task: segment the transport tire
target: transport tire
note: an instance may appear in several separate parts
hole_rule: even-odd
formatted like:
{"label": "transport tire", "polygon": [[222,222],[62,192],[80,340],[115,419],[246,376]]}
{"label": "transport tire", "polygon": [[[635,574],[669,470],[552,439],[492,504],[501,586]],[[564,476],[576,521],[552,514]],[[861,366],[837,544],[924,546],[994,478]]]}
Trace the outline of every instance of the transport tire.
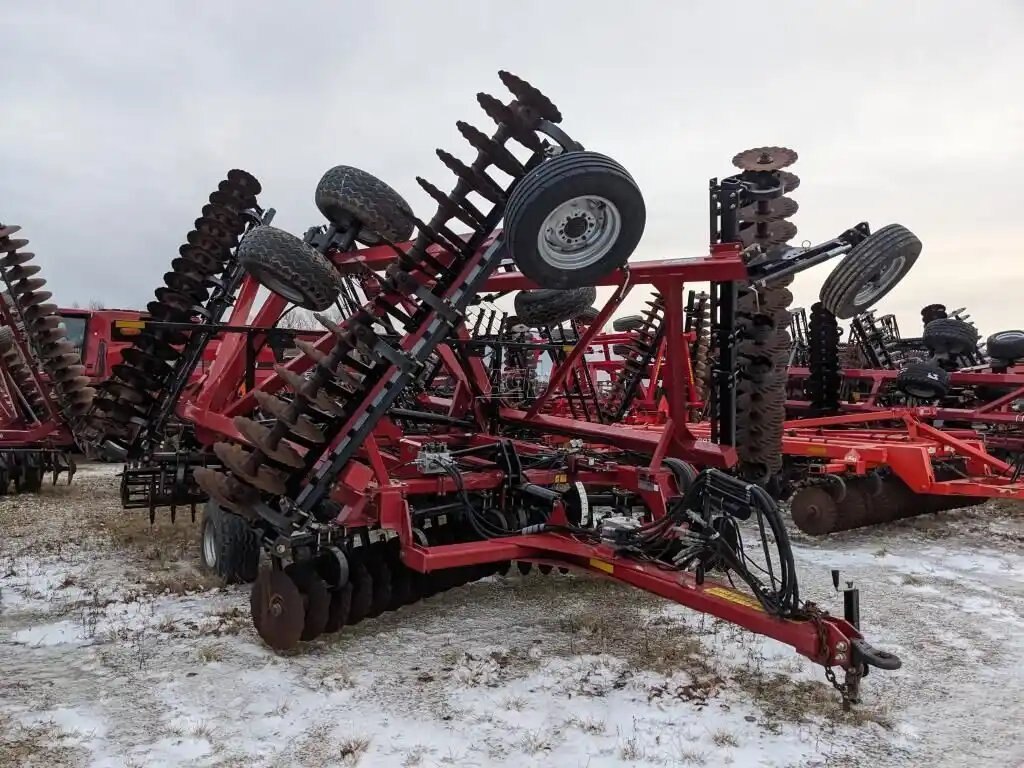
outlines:
{"label": "transport tire", "polygon": [[589,308],[596,297],[596,289],[591,286],[564,290],[554,289],[538,289],[521,291],[515,296],[514,303],[516,315],[522,323],[535,327],[551,325],[574,319]]}
{"label": "transport tire", "polygon": [[257,281],[269,290],[306,309],[321,311],[331,307],[339,293],[337,273],[324,256],[292,234],[270,226],[261,226],[251,230],[242,240],[237,251],[240,263]]}
{"label": "transport tire", "polygon": [[348,228],[358,223],[360,229],[356,239],[365,245],[374,245],[383,241],[402,242],[411,239],[414,215],[411,208],[401,195],[386,183],[366,172],[350,166],[338,165],[326,171],[317,185],[315,193],[315,204],[329,222],[339,228]]}

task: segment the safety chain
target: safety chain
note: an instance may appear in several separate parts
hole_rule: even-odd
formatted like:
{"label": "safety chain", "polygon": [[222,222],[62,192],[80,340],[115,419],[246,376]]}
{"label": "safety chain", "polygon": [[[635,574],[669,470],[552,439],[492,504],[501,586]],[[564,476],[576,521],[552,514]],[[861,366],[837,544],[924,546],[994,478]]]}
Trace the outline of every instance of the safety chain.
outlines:
{"label": "safety chain", "polygon": [[856,699],[856,685],[848,682],[840,683],[835,673],[829,664],[830,648],[828,641],[828,632],[824,619],[825,613],[815,603],[809,602],[804,605],[804,610],[809,620],[814,623],[819,639],[819,654],[825,660],[824,667],[826,680],[839,692],[842,698],[842,706],[844,711],[848,711]]}

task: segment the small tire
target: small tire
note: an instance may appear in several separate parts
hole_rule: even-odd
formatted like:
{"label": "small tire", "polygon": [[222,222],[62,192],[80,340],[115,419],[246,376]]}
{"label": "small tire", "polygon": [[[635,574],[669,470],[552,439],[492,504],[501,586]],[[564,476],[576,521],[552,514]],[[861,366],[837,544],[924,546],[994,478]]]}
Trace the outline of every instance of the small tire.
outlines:
{"label": "small tire", "polygon": [[504,214],[504,239],[518,268],[541,287],[567,289],[588,286],[624,264],[637,246],[645,228],[646,210],[642,194],[630,174],[614,160],[594,152],[578,151],[564,154],[543,163],[524,176],[513,189]]}
{"label": "small tire", "polygon": [[615,332],[625,332],[638,329],[644,326],[645,322],[644,316],[634,314],[621,317],[614,319],[612,324]]}
{"label": "small tire", "polygon": [[595,307],[591,306],[579,314],[576,318],[577,321],[583,324],[588,325],[592,324],[598,317],[601,311]]}
{"label": "small tire", "polygon": [[538,289],[521,291],[515,296],[514,305],[516,315],[523,324],[535,327],[552,325],[573,319],[590,307],[596,297],[596,287],[580,287],[566,290],[550,289]]}
{"label": "small tire", "polygon": [[199,557],[202,570],[218,577],[226,584],[239,583],[251,583],[257,578],[259,570],[260,546],[257,534],[245,520],[210,501],[205,506],[200,528]]}
{"label": "small tire", "polygon": [[393,242],[408,241],[412,235],[414,215],[411,208],[401,195],[386,183],[366,172],[356,168],[340,165],[326,171],[318,183],[315,193],[315,204],[329,222],[340,229],[350,227],[357,223],[361,227],[355,239],[366,245],[374,245],[386,240]]}
{"label": "small tire", "polygon": [[634,351],[633,347],[627,344],[614,344],[612,347],[612,353],[624,358],[629,356]]}
{"label": "small tire", "polygon": [[976,350],[979,337],[976,327],[956,318],[938,318],[930,322],[925,326],[922,336],[922,342],[931,353],[960,355]]}
{"label": "small tire", "polygon": [[904,368],[897,374],[896,385],[898,390],[909,396],[924,400],[937,400],[945,397],[948,393],[950,382],[950,376],[948,372],[931,363],[911,363]]}
{"label": "small tire", "polygon": [[849,319],[873,306],[899,283],[914,265],[922,249],[922,243],[911,231],[898,224],[891,224],[881,228],[850,250],[823,282],[819,295],[821,303],[839,319]]}
{"label": "small tire", "polygon": [[242,240],[237,251],[240,264],[263,286],[300,307],[316,311],[322,311],[332,306],[339,293],[337,272],[324,256],[290,233],[270,226],[262,226],[252,229]]}
{"label": "small tire", "polygon": [[1008,361],[1014,361],[1024,358],[1024,331],[1020,330],[999,331],[989,336],[986,342],[987,353],[991,358]]}

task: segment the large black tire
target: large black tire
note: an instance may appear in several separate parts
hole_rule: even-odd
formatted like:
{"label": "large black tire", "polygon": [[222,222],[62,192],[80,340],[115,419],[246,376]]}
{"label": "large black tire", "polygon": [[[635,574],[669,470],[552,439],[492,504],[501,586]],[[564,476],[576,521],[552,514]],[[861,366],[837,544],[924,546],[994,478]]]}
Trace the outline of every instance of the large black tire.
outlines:
{"label": "large black tire", "polygon": [[625,263],[639,242],[645,228],[646,210],[641,192],[628,172],[614,160],[594,152],[578,151],[564,154],[541,164],[521,179],[512,192],[505,211],[504,238],[513,259],[524,274],[545,288],[577,288],[594,284],[597,280]]}
{"label": "large black tire", "polygon": [[900,224],[890,224],[876,231],[848,252],[841,262],[836,266],[822,284],[819,295],[822,304],[839,319],[849,319],[874,305],[897,285],[914,265],[922,249],[922,242],[911,232]]}
{"label": "large black tire", "polygon": [[328,221],[339,228],[348,228],[358,223],[360,229],[356,239],[363,244],[373,245],[386,240],[397,242],[409,240],[412,234],[414,214],[406,201],[390,186],[368,173],[356,168],[340,165],[330,169],[325,173],[316,187],[315,204]]}
{"label": "large black tire", "polygon": [[521,291],[515,296],[514,303],[516,315],[523,324],[535,327],[545,326],[559,323],[573,319],[590,307],[596,297],[596,289],[592,287],[580,287],[568,290],[540,289]]}
{"label": "large black tire", "polygon": [[992,358],[1005,361],[1014,361],[1024,358],[1024,331],[1020,330],[999,331],[989,336],[986,343],[987,354]]}
{"label": "large black tire", "polygon": [[261,226],[251,230],[242,240],[237,251],[239,262],[260,283],[273,292],[306,309],[321,311],[331,307],[339,293],[337,272],[324,256],[290,233],[270,226]]}
{"label": "large black tire", "polygon": [[957,318],[940,318],[931,321],[925,326],[922,337],[923,344],[930,351],[937,354],[949,354],[958,355],[965,354],[977,348],[979,335],[975,327]]}
{"label": "large black tire", "polygon": [[617,332],[625,332],[641,328],[645,323],[644,317],[635,314],[620,317],[613,320],[613,329]]}
{"label": "large black tire", "polygon": [[200,528],[199,547],[200,564],[203,570],[218,577],[225,583],[249,583],[255,581],[259,571],[260,546],[257,534],[244,519],[223,509],[214,502],[210,501],[205,506]]}
{"label": "large black tire", "polygon": [[906,395],[924,400],[936,400],[945,397],[948,393],[950,381],[950,376],[948,372],[931,363],[910,363],[898,373],[896,384],[897,388]]}

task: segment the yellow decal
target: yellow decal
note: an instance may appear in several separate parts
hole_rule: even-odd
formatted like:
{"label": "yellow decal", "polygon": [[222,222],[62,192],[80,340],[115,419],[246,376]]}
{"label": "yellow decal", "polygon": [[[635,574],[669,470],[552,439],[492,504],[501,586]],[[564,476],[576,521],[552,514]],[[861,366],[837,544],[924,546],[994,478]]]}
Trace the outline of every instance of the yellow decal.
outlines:
{"label": "yellow decal", "polygon": [[807,448],[807,455],[818,456],[828,456],[828,450],[826,446],[810,445]]}
{"label": "yellow decal", "polygon": [[609,574],[614,574],[614,566],[610,563],[592,558],[589,561],[590,566],[596,569]]}
{"label": "yellow decal", "polygon": [[555,474],[554,484],[564,484],[568,482],[567,475],[563,473],[563,474]]}
{"label": "yellow decal", "polygon": [[756,610],[763,612],[763,608],[758,601],[754,597],[723,587],[711,587],[704,590],[704,592],[741,605]]}
{"label": "yellow decal", "polygon": [[129,320],[115,320],[115,327],[122,329],[130,328],[131,329],[141,329],[145,327],[145,321]]}

